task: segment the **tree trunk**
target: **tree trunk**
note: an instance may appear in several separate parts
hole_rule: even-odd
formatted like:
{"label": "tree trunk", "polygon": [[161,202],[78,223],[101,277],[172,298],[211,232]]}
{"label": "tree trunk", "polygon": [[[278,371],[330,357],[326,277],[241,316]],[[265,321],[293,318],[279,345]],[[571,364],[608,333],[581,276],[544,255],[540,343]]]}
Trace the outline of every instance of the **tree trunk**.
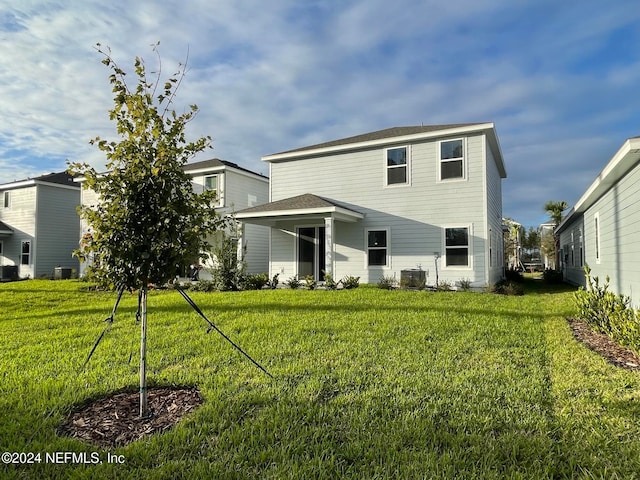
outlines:
{"label": "tree trunk", "polygon": [[140,359],[140,417],[142,418],[146,417],[148,413],[147,396],[146,369],[146,340],[147,318],[147,287],[146,281],[142,287],[140,299],[141,321],[141,336]]}

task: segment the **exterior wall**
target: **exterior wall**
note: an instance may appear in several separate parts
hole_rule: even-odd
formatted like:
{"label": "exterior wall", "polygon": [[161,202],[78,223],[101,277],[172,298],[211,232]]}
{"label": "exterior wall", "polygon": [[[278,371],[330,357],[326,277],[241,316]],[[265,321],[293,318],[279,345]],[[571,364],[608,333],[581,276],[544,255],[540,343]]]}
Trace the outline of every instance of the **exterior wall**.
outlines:
{"label": "exterior wall", "polygon": [[[636,164],[634,168],[615,184],[576,220],[566,227],[561,234],[561,246],[566,244],[570,246],[571,233],[574,232],[574,256],[579,246],[577,234],[582,229],[584,241],[584,262],[591,268],[592,276],[598,276],[602,282],[609,275],[611,291],[630,296],[635,307],[640,308],[640,233],[640,164]],[[579,285],[585,285],[584,272],[579,266],[567,265],[565,272],[566,280]],[[596,256],[597,247],[596,242],[595,221],[598,217],[599,233],[599,260]]]}
{"label": "exterior wall", "polygon": [[504,266],[504,246],[502,228],[502,187],[500,175],[491,150],[486,143],[485,148],[487,159],[486,166],[487,212],[486,210],[488,231],[486,233],[489,243],[489,248],[487,254],[487,262],[489,266],[487,283],[494,284],[503,278]]}
{"label": "exterior wall", "polygon": [[[33,186],[20,188],[10,190],[10,206],[7,208],[0,204],[0,220],[7,224],[13,230],[13,234],[2,239],[3,243],[3,259],[4,265],[18,265],[18,273],[20,277],[34,277],[34,273],[36,228],[36,206],[37,186]],[[27,241],[31,242],[31,256],[29,265],[21,265],[21,250],[23,241]]]}
{"label": "exterior wall", "polygon": [[72,268],[77,273],[79,269],[79,263],[77,259],[72,257],[72,253],[78,246],[80,226],[79,219],[76,209],[80,202],[80,192],[78,188],[55,187],[44,185],[39,185],[37,194],[38,200],[38,217],[36,233],[37,244],[35,250],[37,260],[34,276],[53,276],[54,268],[58,266]]}
{"label": "exterior wall", "polygon": [[[435,284],[436,254],[444,255],[445,227],[468,227],[470,232],[471,263],[469,267],[445,267],[442,257],[437,260],[438,279],[452,283],[462,279],[469,279],[475,287],[483,286],[493,274],[487,272],[488,250],[487,195],[490,195],[493,213],[501,212],[500,187],[493,187],[489,193],[484,184],[488,178],[499,184],[500,177],[495,167],[485,173],[486,138],[482,133],[465,137],[465,159],[466,179],[439,181],[439,140],[424,141],[410,145],[400,144],[391,146],[410,146],[410,185],[385,186],[386,166],[385,147],[373,149],[271,163],[271,202],[306,193],[311,193],[337,202],[366,215],[363,220],[355,223],[335,222],[335,278],[350,275],[360,276],[362,282],[375,283],[383,276],[395,276],[399,279],[401,270],[420,268],[428,271],[428,283]],[[295,256],[294,225],[278,225],[283,231],[273,230],[271,237],[271,274],[280,273],[282,279],[296,274]],[[365,231],[369,228],[388,228],[390,233],[390,265],[383,267],[366,267]],[[500,231],[497,220],[490,225]]]}
{"label": "exterior wall", "polygon": [[584,235],[584,218],[581,214],[572,222],[564,228],[560,235],[560,245],[561,253],[560,255],[561,267],[565,281],[577,285],[585,286],[584,264],[585,266],[585,246],[591,242],[586,239]]}

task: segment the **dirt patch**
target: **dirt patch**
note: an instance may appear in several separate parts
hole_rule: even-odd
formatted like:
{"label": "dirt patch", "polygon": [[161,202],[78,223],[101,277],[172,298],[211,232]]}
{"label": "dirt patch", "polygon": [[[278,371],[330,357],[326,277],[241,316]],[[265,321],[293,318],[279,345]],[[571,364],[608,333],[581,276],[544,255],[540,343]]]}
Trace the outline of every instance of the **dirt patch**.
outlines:
{"label": "dirt patch", "polygon": [[83,440],[96,446],[109,448],[122,446],[152,434],[161,433],[170,429],[186,414],[192,411],[202,403],[202,399],[196,388],[182,388],[156,387],[148,390],[149,417],[141,419],[139,415],[139,392],[121,392],[92,402],[72,412],[58,429],[59,434]]}
{"label": "dirt patch", "polygon": [[620,345],[608,335],[593,331],[587,323],[581,320],[569,318],[568,322],[575,338],[584,344],[589,348],[602,356],[611,363],[619,367],[631,370],[640,371],[640,357],[631,350]]}

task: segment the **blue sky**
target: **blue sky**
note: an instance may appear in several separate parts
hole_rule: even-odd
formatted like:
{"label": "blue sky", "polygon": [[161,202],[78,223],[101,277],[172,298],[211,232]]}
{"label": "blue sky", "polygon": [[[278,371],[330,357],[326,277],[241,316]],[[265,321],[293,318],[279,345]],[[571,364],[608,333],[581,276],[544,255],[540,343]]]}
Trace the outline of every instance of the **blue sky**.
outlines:
{"label": "blue sky", "polygon": [[107,114],[112,102],[107,70],[93,46],[98,42],[109,46],[120,66],[131,73],[135,55],[143,57],[151,70],[157,65],[150,45],[159,41],[163,68],[170,75],[189,53],[189,70],[175,103],[179,107],[196,103],[201,111],[189,127],[189,138],[212,135],[214,148],[194,160],[218,157],[267,174],[267,167],[259,158],[268,154],[394,126],[452,123],[495,122],[509,175],[503,184],[503,214],[529,226],[547,220],[542,205],[548,200],[565,200],[572,205],[628,137],[640,135],[640,10],[626,0],[533,0],[394,0],[269,0],[190,0],[83,2],[8,0],[0,5],[0,183],[65,169],[65,159],[104,165],[103,154],[87,142],[95,136],[117,139]]}

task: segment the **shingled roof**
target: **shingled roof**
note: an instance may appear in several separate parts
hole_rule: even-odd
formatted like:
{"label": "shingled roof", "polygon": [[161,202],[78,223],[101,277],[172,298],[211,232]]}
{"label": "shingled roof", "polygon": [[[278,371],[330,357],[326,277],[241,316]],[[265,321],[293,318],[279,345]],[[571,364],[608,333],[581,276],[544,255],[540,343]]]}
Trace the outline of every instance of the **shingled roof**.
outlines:
{"label": "shingled roof", "polygon": [[184,166],[184,170],[187,172],[191,171],[204,169],[209,168],[214,168],[226,166],[229,167],[266,178],[264,175],[242,167],[235,163],[229,161],[223,160],[216,158],[212,159],[190,163],[189,163]]}
{"label": "shingled roof", "polygon": [[288,153],[303,152],[307,150],[312,150],[350,144],[380,140],[388,138],[398,137],[439,131],[463,127],[467,127],[477,125],[481,125],[484,123],[465,123],[462,124],[429,125],[394,127],[340,139],[280,152],[272,155],[276,155]]}
{"label": "shingled roof", "polygon": [[65,171],[61,172],[58,172],[46,174],[35,177],[25,179],[7,183],[0,185],[2,187],[10,186],[13,184],[23,184],[23,182],[43,182],[64,185],[76,188],[80,188],[80,185],[74,182],[74,177]]}
{"label": "shingled roof", "polygon": [[7,225],[1,221],[0,222],[0,232],[12,232],[13,230]]}

